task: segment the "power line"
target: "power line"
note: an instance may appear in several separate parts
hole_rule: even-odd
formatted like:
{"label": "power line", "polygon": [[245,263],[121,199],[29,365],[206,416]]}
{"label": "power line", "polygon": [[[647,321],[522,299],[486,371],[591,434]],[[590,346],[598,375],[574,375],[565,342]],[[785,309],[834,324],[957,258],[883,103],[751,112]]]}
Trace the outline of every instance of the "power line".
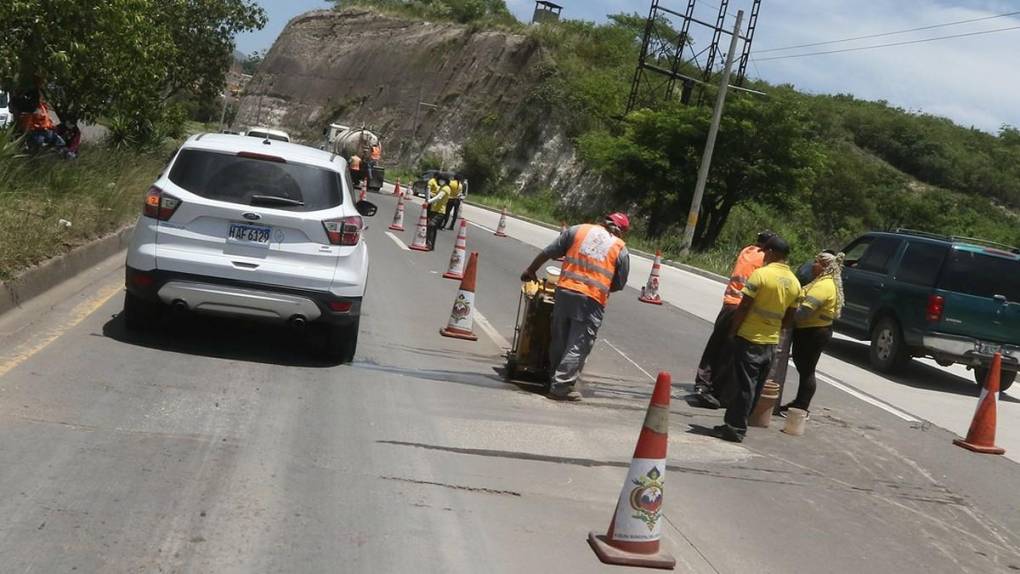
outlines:
{"label": "power line", "polygon": [[872,34],[842,39],[827,41],[802,44],[761,50],[757,50],[757,54],[825,45],[896,35],[912,32],[934,29],[1006,17],[1020,15],[1020,11],[1012,12],[990,16],[957,21],[888,32]]}
{"label": "power line", "polygon": [[1020,29],[1020,26],[1008,27],[974,32],[943,36],[939,36],[915,40],[897,42],[851,48],[813,52],[783,56],[777,56],[758,59],[758,62],[822,55],[867,50],[888,47],[899,46],[929,42],[941,40],[975,36]]}

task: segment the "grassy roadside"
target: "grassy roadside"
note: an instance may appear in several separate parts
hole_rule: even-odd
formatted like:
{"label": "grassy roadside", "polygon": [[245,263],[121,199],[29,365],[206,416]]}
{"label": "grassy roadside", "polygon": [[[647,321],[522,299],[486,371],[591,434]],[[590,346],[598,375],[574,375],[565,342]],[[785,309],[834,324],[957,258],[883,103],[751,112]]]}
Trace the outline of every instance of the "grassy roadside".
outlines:
{"label": "grassy roadside", "polygon": [[17,156],[8,149],[6,153],[0,151],[0,280],[10,279],[20,271],[107,234],[134,220],[139,212],[145,191],[164,167],[169,151],[145,154],[111,149],[98,145],[84,145],[79,160],[65,161],[51,154],[28,158]]}
{"label": "grassy roadside", "polygon": [[[556,226],[565,221],[558,216],[556,199],[552,194],[544,195],[538,194],[514,196],[504,195],[491,195],[471,194],[470,201],[478,204],[497,209],[506,207],[512,214],[526,217]],[[692,253],[681,257],[675,245],[666,245],[649,240],[637,230],[626,237],[627,244],[633,248],[654,254],[657,249],[662,249],[664,258],[723,275],[729,274],[735,254],[724,248],[703,252]],[[567,224],[575,224],[580,222],[567,220]]]}

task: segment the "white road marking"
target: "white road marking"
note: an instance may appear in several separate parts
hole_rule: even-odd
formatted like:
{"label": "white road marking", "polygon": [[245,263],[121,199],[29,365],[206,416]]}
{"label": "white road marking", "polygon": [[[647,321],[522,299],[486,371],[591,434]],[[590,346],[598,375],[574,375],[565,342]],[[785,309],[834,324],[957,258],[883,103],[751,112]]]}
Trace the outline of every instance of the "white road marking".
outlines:
{"label": "white road marking", "polygon": [[410,251],[409,247],[404,244],[402,240],[391,232],[387,230],[386,235],[388,236],[402,249],[406,251]]}
{"label": "white road marking", "polygon": [[473,221],[468,221],[469,225],[471,225],[475,226],[492,233],[495,233],[496,230],[492,228],[482,225]]}
{"label": "white road marking", "polygon": [[651,380],[655,381],[656,377],[653,376],[636,362],[614,345],[610,341],[606,339],[602,339],[602,341],[644,374]]}
{"label": "white road marking", "polygon": [[509,349],[511,348],[511,343],[504,337],[495,328],[479,310],[475,306],[474,313],[474,320],[485,334],[499,346],[502,348]]}
{"label": "white road marking", "polygon": [[880,400],[865,394],[847,385],[820,373],[816,373],[816,377],[834,387],[847,393],[856,398],[881,409],[907,422],[920,422],[918,419]]}

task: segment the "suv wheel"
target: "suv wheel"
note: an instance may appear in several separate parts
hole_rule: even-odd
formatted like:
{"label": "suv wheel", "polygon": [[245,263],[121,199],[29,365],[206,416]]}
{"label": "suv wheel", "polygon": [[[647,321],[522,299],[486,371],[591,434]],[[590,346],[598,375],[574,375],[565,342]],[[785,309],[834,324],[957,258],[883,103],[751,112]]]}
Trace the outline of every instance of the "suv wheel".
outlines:
{"label": "suv wheel", "polygon": [[121,315],[128,330],[135,331],[145,330],[158,320],[161,313],[161,305],[156,302],[147,301],[138,297],[130,292],[125,292],[125,296],[123,308]]}
{"label": "suv wheel", "polygon": [[882,317],[873,328],[871,333],[870,362],[877,370],[887,373],[892,372],[902,367],[909,358],[906,352],[901,329],[896,320],[890,317]]}
{"label": "suv wheel", "polygon": [[325,341],[325,355],[331,361],[341,364],[350,363],[354,358],[357,346],[360,318],[357,318],[351,325],[337,326],[333,325],[327,326]]}
{"label": "suv wheel", "polygon": [[[1013,383],[1017,375],[1017,371],[1001,371],[1000,376],[1000,392],[1003,392],[1009,389]],[[975,381],[980,388],[983,388],[987,379],[989,373],[989,369],[984,367],[974,367],[974,375]]]}

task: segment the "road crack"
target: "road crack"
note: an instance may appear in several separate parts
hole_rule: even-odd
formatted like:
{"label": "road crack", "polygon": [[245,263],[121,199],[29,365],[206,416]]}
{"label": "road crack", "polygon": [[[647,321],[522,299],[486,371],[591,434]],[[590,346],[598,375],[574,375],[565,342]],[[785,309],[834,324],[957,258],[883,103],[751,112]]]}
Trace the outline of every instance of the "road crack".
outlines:
{"label": "road crack", "polygon": [[380,479],[423,485],[437,486],[457,490],[487,494],[521,497],[521,493],[514,491],[493,489],[481,487],[475,487],[437,482],[412,479],[399,477],[387,476],[379,476]]}

